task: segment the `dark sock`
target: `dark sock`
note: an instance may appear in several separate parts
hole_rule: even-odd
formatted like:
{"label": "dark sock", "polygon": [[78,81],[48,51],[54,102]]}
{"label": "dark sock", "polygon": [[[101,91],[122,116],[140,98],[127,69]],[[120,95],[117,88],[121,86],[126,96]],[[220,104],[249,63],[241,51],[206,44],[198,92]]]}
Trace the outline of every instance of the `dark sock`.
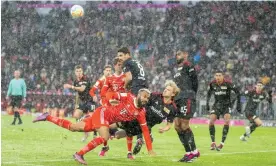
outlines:
{"label": "dark sock", "polygon": [[257,127],[256,123],[253,123],[250,127],[250,135],[254,130],[255,132],[255,130],[258,126]]}
{"label": "dark sock", "polygon": [[151,139],[152,143],[154,139],[151,132],[150,134]]}
{"label": "dark sock", "polygon": [[138,134],[137,137],[137,139],[142,139],[143,138],[142,134]]}
{"label": "dark sock", "polygon": [[12,124],[16,124],[15,123],[17,119],[17,112],[14,112],[14,119],[12,123]]}
{"label": "dark sock", "polygon": [[185,149],[186,152],[191,152],[191,148],[189,144],[189,138],[187,137],[186,130],[185,131],[179,132],[177,132],[180,140]]}
{"label": "dark sock", "polygon": [[209,125],[209,131],[212,143],[213,142],[215,142],[215,126],[213,125]]}
{"label": "dark sock", "polygon": [[94,133],[94,136],[97,136],[97,131],[92,132]]}
{"label": "dark sock", "polygon": [[22,123],[21,116],[20,118],[20,114],[21,113],[17,112],[17,116],[19,120],[19,123]]}
{"label": "dark sock", "polygon": [[229,129],[229,125],[224,125],[223,130],[223,131],[222,135],[223,133],[222,138],[222,142],[223,144],[227,136]]}
{"label": "dark sock", "polygon": [[188,130],[187,128],[187,134],[189,138],[189,143],[191,148],[191,152],[192,151],[196,150],[196,144],[195,143],[193,131],[192,131],[190,127]]}

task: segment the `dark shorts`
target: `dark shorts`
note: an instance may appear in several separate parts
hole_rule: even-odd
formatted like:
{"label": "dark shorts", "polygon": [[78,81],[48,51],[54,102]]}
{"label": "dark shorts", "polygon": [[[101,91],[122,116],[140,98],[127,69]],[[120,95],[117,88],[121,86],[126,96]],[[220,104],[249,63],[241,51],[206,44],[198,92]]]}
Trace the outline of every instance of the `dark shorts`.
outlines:
{"label": "dark shorts", "polygon": [[178,113],[177,111],[176,117],[185,119],[189,119],[193,118],[193,116],[196,111],[196,100],[194,99],[184,98],[177,100]]}
{"label": "dark shorts", "polygon": [[215,114],[217,117],[218,120],[222,114],[223,117],[225,114],[230,114],[231,112],[231,106],[227,104],[226,104],[223,106],[213,105],[212,110],[211,109],[210,114]]}
{"label": "dark shorts", "polygon": [[94,111],[96,108],[96,103],[92,102],[83,102],[85,103],[80,103],[78,107],[76,108],[82,111],[83,113],[94,112]]}
{"label": "dark shorts", "polygon": [[[126,135],[130,137],[132,136],[136,136],[137,135],[142,134],[142,130],[139,123],[137,123],[139,122],[135,120],[133,121],[121,122],[121,125],[119,125],[117,124],[118,127],[126,131]],[[151,128],[153,127],[149,126],[148,127],[151,134]]]}
{"label": "dark shorts", "polygon": [[245,111],[245,115],[247,119],[251,122],[254,122],[255,119],[259,117],[257,116],[255,111]]}
{"label": "dark shorts", "polygon": [[11,96],[11,101],[10,105],[13,107],[21,108],[19,107],[21,107],[21,103],[23,98],[22,96]]}

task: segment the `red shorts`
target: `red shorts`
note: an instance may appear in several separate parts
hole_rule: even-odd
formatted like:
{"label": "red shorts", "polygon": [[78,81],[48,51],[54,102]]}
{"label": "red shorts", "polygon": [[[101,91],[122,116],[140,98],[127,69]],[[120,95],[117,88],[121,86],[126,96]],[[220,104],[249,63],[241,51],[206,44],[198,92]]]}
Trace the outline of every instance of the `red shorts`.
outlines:
{"label": "red shorts", "polygon": [[109,127],[109,122],[105,120],[105,112],[106,108],[104,107],[99,107],[93,112],[92,116],[89,117],[84,119],[83,122],[85,122],[85,126],[84,131],[88,132],[90,131],[94,131],[94,130],[99,128],[103,126],[105,126]]}

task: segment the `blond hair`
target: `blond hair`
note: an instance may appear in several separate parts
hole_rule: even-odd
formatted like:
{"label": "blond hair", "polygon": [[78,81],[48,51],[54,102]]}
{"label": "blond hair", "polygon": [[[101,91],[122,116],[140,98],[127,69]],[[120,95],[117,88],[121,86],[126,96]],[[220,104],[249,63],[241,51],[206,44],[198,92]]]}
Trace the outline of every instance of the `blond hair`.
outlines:
{"label": "blond hair", "polygon": [[172,80],[166,80],[165,85],[165,87],[169,86],[173,87],[173,92],[175,95],[176,96],[179,94],[180,90],[176,83]]}

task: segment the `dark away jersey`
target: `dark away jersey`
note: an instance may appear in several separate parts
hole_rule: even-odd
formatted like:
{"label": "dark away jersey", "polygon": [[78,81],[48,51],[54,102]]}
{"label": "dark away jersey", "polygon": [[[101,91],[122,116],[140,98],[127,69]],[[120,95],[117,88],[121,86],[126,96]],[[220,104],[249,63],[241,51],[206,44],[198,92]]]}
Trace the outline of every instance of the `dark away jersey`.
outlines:
{"label": "dark away jersey", "polygon": [[240,104],[240,94],[238,89],[234,84],[229,81],[224,80],[222,84],[217,84],[217,82],[215,80],[210,83],[208,92],[207,97],[207,103],[209,103],[210,98],[212,94],[214,94],[215,100],[215,101],[214,105],[224,107],[224,106],[227,107],[232,106],[231,95],[231,91],[233,91],[236,93],[237,97],[237,104]]}
{"label": "dark away jersey", "polygon": [[267,99],[269,102],[269,97],[267,93],[264,91],[260,93],[257,93],[256,90],[252,90],[254,91],[245,91],[245,93],[244,93],[247,98],[247,104],[245,110],[245,112],[255,112],[257,110],[259,103],[265,99]]}
{"label": "dark away jersey", "polygon": [[183,63],[183,65],[177,68],[177,71],[174,76],[174,80],[178,87],[180,88],[181,92],[180,94],[182,97],[195,99],[198,87],[198,83],[197,74],[194,67],[190,62],[187,61]]}
{"label": "dark away jersey", "polygon": [[123,71],[124,73],[129,72],[131,72],[132,76],[131,87],[131,91],[133,88],[137,88],[139,89],[143,88],[147,88],[147,82],[145,72],[143,66],[136,60],[134,60],[130,58],[131,59],[126,60],[123,64]]}
{"label": "dark away jersey", "polygon": [[173,102],[169,104],[165,104],[163,101],[163,97],[162,94],[158,93],[152,93],[150,97],[149,101],[145,108],[146,108],[146,119],[148,126],[153,126],[160,123],[164,120],[167,119],[168,122],[173,123],[173,121],[177,111],[176,105]]}
{"label": "dark away jersey", "polygon": [[83,76],[80,81],[75,80],[74,82],[74,86],[77,87],[81,87],[82,85],[86,86],[84,91],[83,92],[79,92],[78,90],[79,98],[82,102],[84,102],[92,101],[92,99],[90,95],[89,96],[89,91],[91,87],[91,83],[87,77],[85,76]]}

